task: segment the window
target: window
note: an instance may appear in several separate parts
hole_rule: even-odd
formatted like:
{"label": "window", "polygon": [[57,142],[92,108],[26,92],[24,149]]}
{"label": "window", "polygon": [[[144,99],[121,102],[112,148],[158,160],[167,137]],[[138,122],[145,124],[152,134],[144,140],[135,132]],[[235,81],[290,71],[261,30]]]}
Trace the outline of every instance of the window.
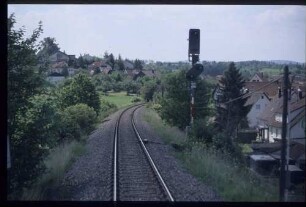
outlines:
{"label": "window", "polygon": [[255,108],[256,106],[256,109],[260,109],[260,104],[256,104]]}

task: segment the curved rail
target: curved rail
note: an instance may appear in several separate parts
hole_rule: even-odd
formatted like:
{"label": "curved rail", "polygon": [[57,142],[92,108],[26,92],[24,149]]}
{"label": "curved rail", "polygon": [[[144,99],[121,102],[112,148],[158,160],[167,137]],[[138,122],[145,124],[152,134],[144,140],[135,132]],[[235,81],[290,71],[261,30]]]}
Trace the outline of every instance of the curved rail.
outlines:
{"label": "curved rail", "polygon": [[169,190],[161,175],[156,166],[147,149],[144,144],[140,135],[136,127],[134,119],[134,112],[142,106],[138,106],[140,107],[136,107],[133,111],[132,119],[132,123],[135,134],[136,134],[139,141],[145,153],[147,158],[148,158],[149,162],[157,177],[161,185],[165,191],[167,196],[169,199],[169,200],[173,202],[174,200],[174,199]]}
{"label": "curved rail", "polygon": [[[114,156],[113,165],[113,201],[117,201],[117,169],[117,165],[118,159],[117,161],[118,147],[118,139],[119,125],[121,118],[124,113],[125,112],[130,109],[136,106],[138,106],[137,105],[133,105],[123,110],[120,115],[118,119],[117,120],[115,127],[114,138],[114,143],[113,154],[114,152],[113,158]],[[139,104],[139,105],[143,105],[144,104]]]}
{"label": "curved rail", "polygon": [[142,148],[151,167],[155,174],[158,179],[160,185],[161,185],[170,201],[174,202],[174,199],[169,190],[166,184],[158,170],[154,162],[145,146],[137,129],[135,124],[134,117],[134,112],[145,104],[140,104],[138,105],[134,105],[127,108],[122,111],[116,123],[114,135],[114,147],[113,174],[113,201],[117,201],[118,199],[117,195],[118,191],[117,187],[118,187],[117,177],[118,175],[117,170],[118,172],[118,142],[119,126],[122,115],[128,110],[134,107],[136,107],[135,108],[132,113],[132,123],[133,129],[139,141]]}

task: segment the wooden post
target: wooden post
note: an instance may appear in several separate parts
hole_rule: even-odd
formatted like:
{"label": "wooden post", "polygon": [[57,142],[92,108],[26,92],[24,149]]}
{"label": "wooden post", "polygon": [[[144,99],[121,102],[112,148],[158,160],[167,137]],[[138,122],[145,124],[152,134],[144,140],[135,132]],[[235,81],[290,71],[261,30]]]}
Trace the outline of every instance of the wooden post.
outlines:
{"label": "wooden post", "polygon": [[288,74],[289,76],[288,67],[289,66],[285,66],[284,71],[284,77],[283,96],[283,105],[282,124],[282,130],[281,149],[280,171],[279,188],[279,199],[281,202],[286,200],[284,200],[284,199],[286,184],[286,174],[285,170],[286,160],[286,151],[287,141],[286,137],[287,131],[287,115],[288,95],[288,91],[289,79]]}

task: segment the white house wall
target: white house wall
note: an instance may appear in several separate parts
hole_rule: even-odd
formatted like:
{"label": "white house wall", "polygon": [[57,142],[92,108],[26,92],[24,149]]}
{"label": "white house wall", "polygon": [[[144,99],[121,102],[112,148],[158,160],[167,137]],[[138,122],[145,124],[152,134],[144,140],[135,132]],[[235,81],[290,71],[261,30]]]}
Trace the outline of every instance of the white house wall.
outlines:
{"label": "white house wall", "polygon": [[[304,128],[302,125],[302,120],[304,119],[301,119],[298,123],[293,126],[290,131],[290,137],[293,138],[300,138],[305,137]],[[276,138],[281,139],[281,128],[277,128],[272,126],[269,126],[269,142],[274,142],[274,139],[272,138]],[[291,120],[295,117],[300,113],[302,112],[303,108],[299,108],[301,109],[296,110],[290,114],[290,120]]]}
{"label": "white house wall", "polygon": [[[264,97],[262,98],[260,97],[253,105],[250,111],[247,116],[250,128],[257,128],[259,126],[260,122],[258,119],[259,115],[263,112],[267,105],[268,105],[269,101],[265,95],[261,95]],[[259,108],[259,109],[256,108],[258,104]]]}

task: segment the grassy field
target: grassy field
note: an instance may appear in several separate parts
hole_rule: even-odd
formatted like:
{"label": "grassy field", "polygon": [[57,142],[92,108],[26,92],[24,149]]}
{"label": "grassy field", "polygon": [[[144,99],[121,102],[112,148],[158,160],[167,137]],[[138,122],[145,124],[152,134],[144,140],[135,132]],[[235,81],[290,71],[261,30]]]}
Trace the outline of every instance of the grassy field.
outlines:
{"label": "grassy field", "polygon": [[128,96],[127,97],[126,92],[109,92],[108,95],[105,95],[102,93],[99,94],[101,99],[105,100],[116,105],[118,109],[133,104],[132,100],[137,96],[132,95]]}
{"label": "grassy field", "polygon": [[283,71],[279,69],[269,68],[263,68],[259,71],[262,72],[265,74],[269,74],[269,76],[276,75],[281,75],[279,74]]}
{"label": "grassy field", "polygon": [[205,183],[213,187],[220,195],[224,201],[278,201],[278,181],[271,179],[262,179],[251,171],[244,167],[237,165],[232,159],[230,155],[223,154],[213,149],[209,148],[202,143],[198,142],[188,142],[185,134],[176,128],[167,126],[160,118],[156,112],[149,108],[145,113],[143,118],[152,126],[159,136],[163,138],[165,142],[174,146],[179,146],[180,150],[177,150],[174,155],[182,162],[186,169]]}

